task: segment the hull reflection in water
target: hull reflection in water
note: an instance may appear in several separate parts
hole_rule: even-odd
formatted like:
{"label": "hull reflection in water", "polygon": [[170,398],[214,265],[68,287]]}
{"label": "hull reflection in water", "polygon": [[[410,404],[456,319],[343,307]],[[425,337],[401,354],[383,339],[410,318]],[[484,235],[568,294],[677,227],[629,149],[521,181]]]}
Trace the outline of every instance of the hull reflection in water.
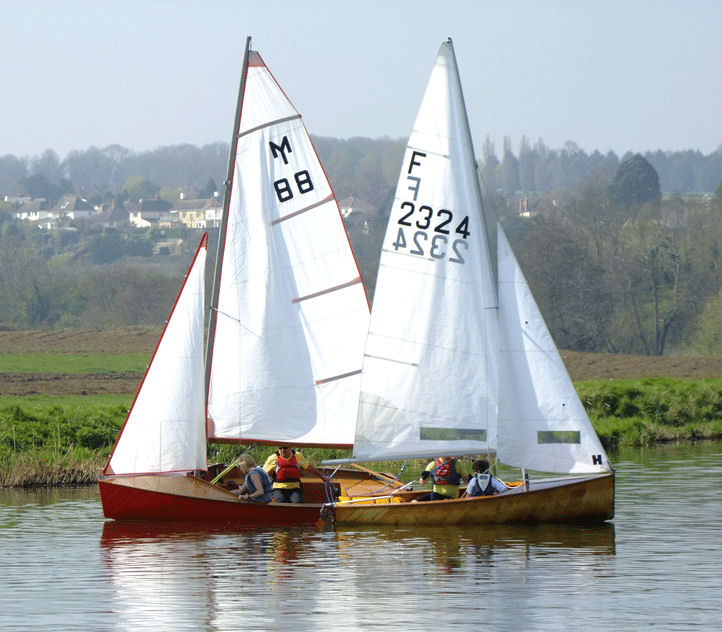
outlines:
{"label": "hull reflection in water", "polygon": [[[133,523],[105,522],[100,542],[102,559],[112,583],[111,608],[123,626],[171,625],[178,629],[230,629],[241,625],[248,629],[273,629],[315,622],[345,629],[372,628],[377,616],[384,616],[391,629],[417,629],[428,616],[423,607],[428,590],[447,591],[462,583],[491,580],[505,586],[502,592],[512,590],[521,573],[543,574],[553,558],[553,567],[564,564],[568,578],[588,585],[597,580],[605,559],[615,555],[615,533],[613,524],[582,526],[553,525],[398,528],[386,527],[297,528],[273,530],[238,530],[229,525],[209,528],[197,523]],[[495,618],[512,626],[520,621],[515,599],[503,600],[508,603],[496,605]],[[524,590],[544,593],[546,584],[531,582]],[[393,608],[385,615],[389,604],[403,602],[412,608]],[[451,623],[448,611],[443,620]]]}

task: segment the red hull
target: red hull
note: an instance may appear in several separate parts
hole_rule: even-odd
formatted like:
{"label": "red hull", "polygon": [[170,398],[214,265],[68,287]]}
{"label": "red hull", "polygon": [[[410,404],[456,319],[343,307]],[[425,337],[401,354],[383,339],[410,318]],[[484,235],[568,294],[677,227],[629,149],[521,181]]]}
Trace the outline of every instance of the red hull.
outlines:
{"label": "red hull", "polygon": [[105,517],[117,520],[219,523],[232,523],[242,526],[251,527],[312,525],[318,522],[320,515],[320,504],[270,504],[241,503],[231,494],[202,481],[185,477],[146,477],[103,479],[98,482]]}

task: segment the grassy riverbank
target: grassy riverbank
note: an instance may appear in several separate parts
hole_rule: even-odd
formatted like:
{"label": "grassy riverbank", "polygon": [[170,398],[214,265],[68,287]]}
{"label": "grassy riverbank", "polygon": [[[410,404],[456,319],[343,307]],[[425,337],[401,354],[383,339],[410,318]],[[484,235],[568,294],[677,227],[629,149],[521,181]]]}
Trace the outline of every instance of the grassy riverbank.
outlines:
{"label": "grassy riverbank", "polygon": [[[95,482],[106,460],[134,396],[128,394],[80,395],[36,395],[0,396],[0,486],[58,485]],[[612,450],[619,445],[648,445],[664,441],[710,439],[722,440],[722,378],[695,379],[683,378],[646,378],[635,380],[593,380],[576,383],[579,394],[605,447]],[[208,457],[212,461],[229,461],[243,448],[231,446],[211,446]],[[328,458],[341,458],[349,454],[344,451],[310,449],[303,452],[315,462]],[[263,447],[252,450],[256,460],[261,461],[273,448]]]}
{"label": "grassy riverbank", "polygon": [[[95,482],[111,450],[161,330],[141,328],[103,330],[0,331],[0,486],[52,485]],[[722,358],[691,358],[598,354],[564,351],[560,353],[604,445],[612,451],[616,445],[643,445],[672,440],[722,439]],[[244,448],[226,445],[209,447],[209,461],[229,461]],[[303,452],[314,461],[348,456],[348,452],[312,449]],[[272,449],[263,447],[251,451],[260,462]]]}

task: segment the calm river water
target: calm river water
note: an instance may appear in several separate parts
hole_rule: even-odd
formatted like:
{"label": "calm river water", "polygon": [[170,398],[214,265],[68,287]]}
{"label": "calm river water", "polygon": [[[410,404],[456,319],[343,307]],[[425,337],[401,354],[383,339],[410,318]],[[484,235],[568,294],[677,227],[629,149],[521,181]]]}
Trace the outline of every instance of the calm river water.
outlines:
{"label": "calm river water", "polygon": [[492,631],[573,630],[719,630],[722,613],[722,443],[708,443],[638,450],[626,449],[610,456],[618,469],[616,515],[613,523],[593,528],[555,526],[434,529],[302,529],[237,532],[164,533],[123,528],[103,519],[97,488],[30,491],[0,490],[0,630],[324,630],[427,630],[431,628]]}

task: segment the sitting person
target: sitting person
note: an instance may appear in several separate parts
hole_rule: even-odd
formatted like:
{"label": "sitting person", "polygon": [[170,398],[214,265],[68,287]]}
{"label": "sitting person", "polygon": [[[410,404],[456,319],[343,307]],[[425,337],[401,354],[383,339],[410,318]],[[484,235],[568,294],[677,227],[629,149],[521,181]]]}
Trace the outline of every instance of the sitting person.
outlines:
{"label": "sitting person", "polygon": [[480,459],[473,462],[472,466],[474,473],[470,479],[465,492],[462,497],[472,497],[490,495],[504,492],[507,488],[504,484],[489,473],[489,462],[484,459]]}
{"label": "sitting person", "polygon": [[417,501],[426,501],[456,499],[459,497],[459,488],[461,481],[469,476],[470,472],[467,464],[452,457],[439,457],[427,465],[426,470],[421,476],[419,480],[420,484],[425,484],[430,477],[433,483],[432,491],[418,498]]}
{"label": "sitting person", "polygon": [[238,468],[245,477],[244,481],[237,492],[239,496],[239,501],[247,501],[259,503],[269,503],[272,497],[272,482],[266,471],[261,467],[255,464],[254,460],[250,454],[244,454],[239,458]]}
{"label": "sitting person", "polygon": [[311,471],[325,482],[329,483],[329,478],[310,463],[301,453],[297,453],[288,446],[281,446],[277,452],[269,456],[264,464],[263,468],[269,475],[273,481],[272,497],[274,502],[285,503],[302,503],[303,499],[300,481],[302,470]]}

